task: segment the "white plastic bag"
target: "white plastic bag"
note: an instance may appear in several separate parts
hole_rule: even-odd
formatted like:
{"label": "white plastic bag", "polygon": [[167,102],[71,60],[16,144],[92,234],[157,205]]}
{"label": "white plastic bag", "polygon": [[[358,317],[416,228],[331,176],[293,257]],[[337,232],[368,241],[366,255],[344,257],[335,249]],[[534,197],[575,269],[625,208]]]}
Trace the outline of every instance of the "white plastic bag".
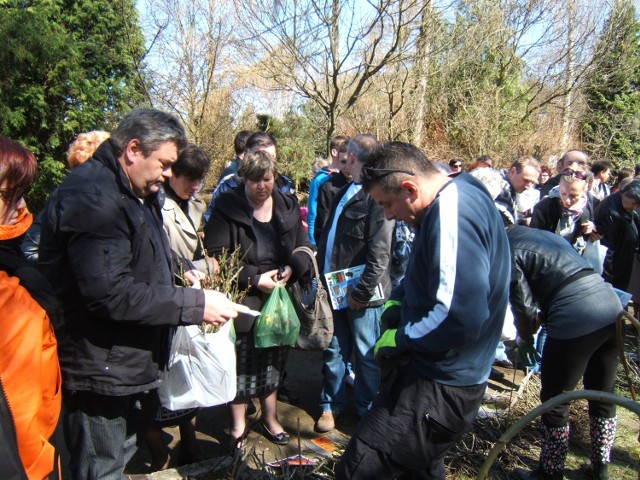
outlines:
{"label": "white plastic bag", "polygon": [[588,261],[596,273],[602,274],[603,269],[603,265],[604,259],[606,255],[606,248],[600,244],[600,240],[592,241],[588,240],[585,248],[582,253],[583,258]]}
{"label": "white plastic bag", "polygon": [[203,333],[198,325],[182,326],[178,327],[172,342],[168,371],[163,375],[163,383],[158,391],[161,403],[166,408],[172,410],[200,407],[209,407],[227,403],[235,398],[237,390],[235,339],[235,332],[233,328],[233,322],[229,321],[215,333]]}

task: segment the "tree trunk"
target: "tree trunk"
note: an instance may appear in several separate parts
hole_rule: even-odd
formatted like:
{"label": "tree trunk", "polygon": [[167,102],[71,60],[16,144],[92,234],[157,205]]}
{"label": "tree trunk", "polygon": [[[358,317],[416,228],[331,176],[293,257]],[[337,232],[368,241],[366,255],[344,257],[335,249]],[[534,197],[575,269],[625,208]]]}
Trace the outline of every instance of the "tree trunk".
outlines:
{"label": "tree trunk", "polygon": [[573,86],[575,73],[574,66],[574,32],[575,10],[575,0],[568,0],[568,23],[567,38],[567,60],[565,82],[565,92],[562,117],[562,148],[566,151],[569,147],[571,128],[571,115],[573,91]]}

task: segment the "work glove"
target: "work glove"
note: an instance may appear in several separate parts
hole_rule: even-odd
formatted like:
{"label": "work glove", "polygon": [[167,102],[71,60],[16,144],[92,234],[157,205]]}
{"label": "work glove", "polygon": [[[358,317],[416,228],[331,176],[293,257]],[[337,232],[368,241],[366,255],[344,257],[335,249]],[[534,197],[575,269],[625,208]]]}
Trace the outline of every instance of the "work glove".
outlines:
{"label": "work glove", "polygon": [[517,343],[519,351],[519,357],[521,366],[525,367],[529,369],[538,370],[541,357],[539,353],[535,348],[533,338],[529,341],[525,341],[519,338]]}
{"label": "work glove", "polygon": [[395,336],[398,329],[387,329],[381,336],[376,343],[374,349],[374,356],[376,361],[380,363],[399,354],[396,343]]}
{"label": "work glove", "polygon": [[389,329],[397,329],[400,323],[401,315],[401,301],[397,300],[388,300],[384,305],[383,310],[379,319],[380,323],[380,329],[382,333]]}

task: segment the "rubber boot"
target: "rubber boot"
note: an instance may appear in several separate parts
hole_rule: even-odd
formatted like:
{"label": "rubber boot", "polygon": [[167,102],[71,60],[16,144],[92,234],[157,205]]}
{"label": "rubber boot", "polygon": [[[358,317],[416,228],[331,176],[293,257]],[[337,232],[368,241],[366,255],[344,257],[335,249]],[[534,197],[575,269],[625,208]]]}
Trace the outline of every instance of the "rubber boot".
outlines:
{"label": "rubber boot", "polygon": [[514,473],[516,477],[522,480],[562,480],[565,462],[568,451],[570,429],[569,425],[562,427],[549,427],[543,424],[544,439],[542,445],[538,468],[534,471],[528,472],[521,469],[516,469]]}
{"label": "rubber boot", "polygon": [[564,469],[566,457],[568,452],[570,428],[569,425],[562,427],[549,427],[543,424],[543,429],[545,437],[542,446],[539,463],[539,470],[547,474],[561,474],[558,478],[562,478],[562,473]]}
{"label": "rubber boot", "polygon": [[592,468],[592,478],[595,480],[609,480],[608,465],[610,462],[610,455],[614,442],[617,429],[617,417],[610,418],[600,417],[590,417],[591,456],[590,457]]}

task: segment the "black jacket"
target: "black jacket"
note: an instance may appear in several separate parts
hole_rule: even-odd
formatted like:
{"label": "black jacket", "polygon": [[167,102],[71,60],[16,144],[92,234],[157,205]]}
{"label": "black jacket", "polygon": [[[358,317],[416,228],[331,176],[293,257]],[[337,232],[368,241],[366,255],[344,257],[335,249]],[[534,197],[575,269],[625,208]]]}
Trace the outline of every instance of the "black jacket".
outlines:
{"label": "black jacket", "polygon": [[[530,227],[548,231],[555,233],[558,224],[563,214],[562,200],[558,197],[551,197],[547,196],[535,205],[530,224]],[[582,234],[582,224],[587,221],[593,221],[595,209],[597,201],[593,196],[588,195],[588,199],[585,207],[579,219],[576,220],[572,237],[568,241],[573,245]]]}
{"label": "black jacket", "polygon": [[115,149],[110,140],[103,143],[90,160],[73,170],[50,199],[43,213],[39,265],[63,303],[66,325],[57,332],[64,386],[68,390],[89,390],[99,394],[120,396],[145,391],[159,386],[159,370],[167,359],[169,326],[201,323],[204,311],[204,293],[198,290],[173,286],[171,255],[167,239],[162,230],[160,211],[152,195],[143,202],[132,192],[127,178],[119,163]]}
{"label": "black jacket", "polygon": [[337,173],[337,174],[330,176],[328,180],[323,183],[319,188],[316,212],[316,218],[314,226],[314,239],[317,245],[322,236],[322,232],[331,210],[331,203],[336,194],[346,185],[350,183],[347,177],[341,172]]}
{"label": "black jacket", "polygon": [[[380,283],[385,299],[371,302],[371,306],[382,305],[391,293],[391,284],[389,269],[395,221],[387,221],[383,209],[362,189],[346,203],[337,223],[332,252],[331,262],[326,271],[334,271],[365,264],[365,268],[361,280],[350,294],[357,302],[368,303],[375,292],[376,286]],[[318,246],[317,264],[321,272],[325,271],[325,256],[329,234],[338,203],[351,185],[346,185],[333,197],[330,214],[326,220]]]}
{"label": "black jacket", "polygon": [[608,248],[603,267],[603,278],[617,288],[625,291],[629,284],[632,270],[633,258],[637,253],[639,239],[640,217],[636,211],[628,212],[623,208],[622,203],[621,193],[617,192],[603,199],[598,205],[595,212],[595,222],[597,231],[603,235],[601,243]]}
{"label": "black jacket", "polygon": [[582,275],[596,275],[589,263],[584,259],[560,236],[544,231],[518,225],[513,225],[507,228],[507,236],[511,250],[512,260],[510,292],[510,301],[516,327],[521,337],[526,338],[535,333],[534,322],[537,316],[537,309],[540,308],[540,315],[543,320],[548,313],[554,297],[563,288]]}
{"label": "black jacket", "polygon": [[[260,261],[257,257],[257,248],[252,247],[257,239],[254,230],[253,210],[244,193],[244,182],[223,193],[216,199],[212,215],[204,228],[204,244],[209,256],[219,257],[224,248],[233,250],[239,245],[243,254],[242,267],[238,280],[238,285],[241,290],[254,287],[260,274]],[[293,249],[299,246],[312,247],[302,224],[299,205],[293,197],[274,188],[272,194],[276,224],[276,232],[281,243],[280,259],[282,266],[287,265],[291,266],[293,272],[289,282],[294,281],[309,269],[308,255],[301,253],[292,254]],[[258,294],[255,289],[249,294]]]}

